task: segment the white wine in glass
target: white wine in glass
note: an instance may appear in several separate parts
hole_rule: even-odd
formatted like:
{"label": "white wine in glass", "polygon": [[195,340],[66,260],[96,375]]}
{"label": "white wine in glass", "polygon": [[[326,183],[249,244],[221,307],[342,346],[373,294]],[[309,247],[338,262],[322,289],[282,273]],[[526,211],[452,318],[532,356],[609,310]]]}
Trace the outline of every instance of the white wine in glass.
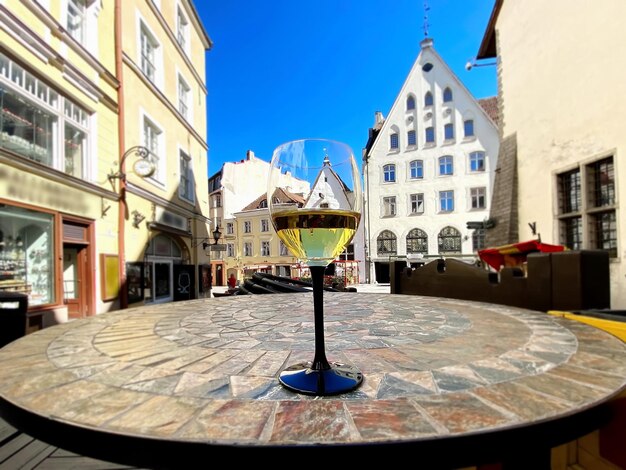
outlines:
{"label": "white wine in glass", "polygon": [[278,235],[293,255],[309,267],[313,286],[315,338],[315,354],[312,361],[292,365],[283,370],[279,377],[280,382],[290,390],[311,395],[334,395],[353,390],[361,384],[363,379],[362,373],[354,366],[328,361],[325,354],[323,315],[324,272],[326,267],[340,255],[355,235],[360,220],[362,197],[359,171],[350,147],[340,142],[322,139],[305,139],[286,143],[276,148],[273,155],[268,183],[267,199],[273,225]]}

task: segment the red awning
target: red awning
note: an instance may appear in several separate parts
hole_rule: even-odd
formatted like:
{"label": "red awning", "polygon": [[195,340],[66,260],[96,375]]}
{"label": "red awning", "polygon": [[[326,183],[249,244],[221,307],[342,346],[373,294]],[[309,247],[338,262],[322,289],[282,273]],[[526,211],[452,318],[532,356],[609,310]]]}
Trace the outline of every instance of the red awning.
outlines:
{"label": "red awning", "polygon": [[520,242],[503,246],[483,249],[478,252],[480,259],[495,269],[499,271],[502,266],[519,265],[526,261],[526,257],[529,253],[538,252],[557,252],[564,251],[567,247],[560,245],[554,245],[543,243],[538,240],[529,240],[531,241]]}

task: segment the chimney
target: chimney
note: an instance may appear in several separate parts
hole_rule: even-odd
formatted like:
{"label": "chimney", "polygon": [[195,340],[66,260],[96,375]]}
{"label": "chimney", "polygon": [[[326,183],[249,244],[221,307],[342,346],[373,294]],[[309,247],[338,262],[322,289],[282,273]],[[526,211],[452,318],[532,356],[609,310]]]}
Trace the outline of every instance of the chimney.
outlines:
{"label": "chimney", "polygon": [[246,156],[246,160],[250,160],[250,159],[255,157],[255,155],[253,151],[252,150],[248,150]]}
{"label": "chimney", "polygon": [[383,126],[382,125],[384,121],[384,118],[382,112],[378,111],[376,111],[375,114],[375,118],[374,129],[378,129]]}

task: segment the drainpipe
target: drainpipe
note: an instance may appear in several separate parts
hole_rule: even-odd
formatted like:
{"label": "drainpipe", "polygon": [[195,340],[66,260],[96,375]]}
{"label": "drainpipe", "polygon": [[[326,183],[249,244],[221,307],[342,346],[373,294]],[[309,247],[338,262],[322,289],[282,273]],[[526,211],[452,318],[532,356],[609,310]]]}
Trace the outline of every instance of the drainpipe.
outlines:
{"label": "drainpipe", "polygon": [[[119,83],[118,90],[118,150],[120,165],[119,170],[124,176],[125,172],[125,163],[122,158],[125,152],[125,127],[123,65],[122,58],[123,50],[122,52],[121,11],[122,7],[121,0],[115,0],[114,13],[115,67],[115,71],[116,77]],[[125,258],[125,223],[127,210],[126,197],[126,180],[123,176],[119,181],[118,228],[118,257],[119,295],[120,309],[124,309],[128,307],[128,301],[126,287]]]}

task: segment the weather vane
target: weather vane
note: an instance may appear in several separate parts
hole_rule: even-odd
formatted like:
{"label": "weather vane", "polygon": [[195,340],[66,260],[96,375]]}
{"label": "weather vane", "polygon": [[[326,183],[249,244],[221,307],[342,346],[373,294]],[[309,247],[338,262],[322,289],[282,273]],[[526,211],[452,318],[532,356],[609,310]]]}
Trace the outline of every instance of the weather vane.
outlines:
{"label": "weather vane", "polygon": [[428,29],[430,25],[429,26],[428,17],[428,12],[430,9],[429,5],[427,0],[424,0],[423,6],[424,10],[423,23],[424,36],[428,38]]}

